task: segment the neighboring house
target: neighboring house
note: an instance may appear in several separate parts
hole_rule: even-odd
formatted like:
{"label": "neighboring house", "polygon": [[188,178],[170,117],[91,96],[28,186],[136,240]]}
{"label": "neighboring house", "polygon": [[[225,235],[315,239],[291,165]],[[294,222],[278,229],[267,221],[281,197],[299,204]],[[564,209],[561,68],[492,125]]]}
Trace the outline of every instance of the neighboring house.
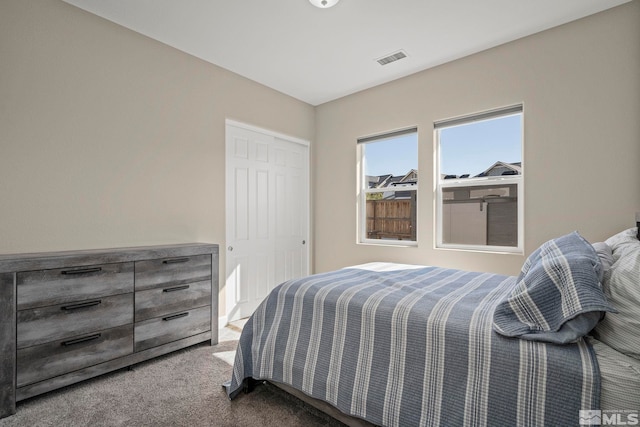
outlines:
{"label": "neighboring house", "polygon": [[[416,186],[418,178],[418,171],[413,169],[403,176],[395,176],[391,174],[387,174],[376,176],[367,176],[368,188],[384,188],[388,187],[403,188]],[[507,163],[501,161],[497,161],[484,171],[478,174],[473,176],[473,178],[489,176],[518,175],[522,175],[522,167],[521,162]],[[407,199],[411,197],[411,192],[416,190],[397,190],[383,193],[382,199],[388,200],[393,199]],[[442,179],[450,179],[469,178],[470,174],[464,174],[459,176],[443,174]]]}
{"label": "neighboring house", "polygon": [[[514,175],[522,175],[522,167],[521,162],[507,163],[500,161],[496,161],[493,165],[484,171],[478,174],[473,176],[473,178],[491,176]],[[440,176],[444,179],[452,179],[469,178],[470,174],[457,175],[443,174]]]}
{"label": "neighboring house", "polygon": [[374,176],[367,176],[366,178],[368,181],[368,188],[382,188],[387,186],[387,183],[392,177],[393,179],[393,175],[387,174],[386,175]]}
{"label": "neighboring house", "polygon": [[[368,184],[368,188],[383,188],[390,187],[399,188],[414,187],[417,185],[418,173],[416,169],[411,169],[408,173],[402,176],[396,176],[388,174],[377,176],[367,176]],[[411,198],[411,192],[416,190],[403,190],[405,191],[396,190],[382,193],[383,194],[382,199],[388,200],[395,199],[407,199]]]}
{"label": "neighboring house", "polygon": [[511,163],[505,163],[498,160],[496,163],[486,170],[475,177],[495,176],[510,175],[522,175],[522,169],[521,162]]}

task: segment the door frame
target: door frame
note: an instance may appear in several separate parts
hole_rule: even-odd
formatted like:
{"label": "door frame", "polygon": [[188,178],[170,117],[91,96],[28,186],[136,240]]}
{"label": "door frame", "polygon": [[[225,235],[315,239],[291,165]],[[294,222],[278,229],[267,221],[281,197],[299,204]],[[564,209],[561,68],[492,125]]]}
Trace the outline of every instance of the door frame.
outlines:
{"label": "door frame", "polygon": [[274,131],[227,118],[225,121],[225,136],[224,134],[225,148],[225,243],[221,252],[225,254],[220,261],[224,268],[224,272],[225,306],[224,315],[219,317],[219,325],[222,327],[227,324],[229,308],[233,302],[231,298],[232,293],[228,292],[227,285],[228,276],[227,265],[227,254],[229,245],[229,237],[227,234],[227,224],[228,206],[227,199],[228,183],[226,179],[227,175],[228,161],[227,145],[228,127],[231,126],[244,129],[280,139],[289,142],[302,145],[307,148],[304,160],[307,175],[306,196],[306,218],[301,218],[306,228],[306,243],[304,253],[306,260],[306,270],[305,275],[309,275],[311,270],[311,228],[311,184],[310,155],[311,145],[309,141]]}

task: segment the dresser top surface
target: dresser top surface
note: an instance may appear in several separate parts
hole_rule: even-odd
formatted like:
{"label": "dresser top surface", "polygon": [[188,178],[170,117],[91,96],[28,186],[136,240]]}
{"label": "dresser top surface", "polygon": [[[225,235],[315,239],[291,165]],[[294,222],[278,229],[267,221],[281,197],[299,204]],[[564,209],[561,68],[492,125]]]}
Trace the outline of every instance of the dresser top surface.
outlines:
{"label": "dresser top surface", "polygon": [[104,263],[127,262],[166,257],[206,254],[218,254],[218,244],[202,243],[181,243],[175,244],[96,249],[75,250],[14,254],[0,254],[0,273],[41,269],[71,266],[79,266]]}

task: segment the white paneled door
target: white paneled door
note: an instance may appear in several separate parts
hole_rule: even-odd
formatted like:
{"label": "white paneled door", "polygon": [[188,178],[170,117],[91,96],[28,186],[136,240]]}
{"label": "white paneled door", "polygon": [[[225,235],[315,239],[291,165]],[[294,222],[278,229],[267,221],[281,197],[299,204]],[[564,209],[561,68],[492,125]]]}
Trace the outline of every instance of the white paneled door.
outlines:
{"label": "white paneled door", "polygon": [[227,121],[226,128],[226,304],[227,321],[231,321],[251,315],[258,305],[275,286],[287,280],[308,274],[309,161],[308,156],[308,143],[238,123]]}

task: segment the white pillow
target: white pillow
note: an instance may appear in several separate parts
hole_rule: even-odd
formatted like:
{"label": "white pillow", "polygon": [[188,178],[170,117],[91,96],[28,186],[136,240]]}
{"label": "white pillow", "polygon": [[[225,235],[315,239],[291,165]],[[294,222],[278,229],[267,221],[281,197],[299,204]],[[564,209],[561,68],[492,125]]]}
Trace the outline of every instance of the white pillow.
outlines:
{"label": "white pillow", "polygon": [[601,266],[599,278],[601,282],[605,272],[609,270],[614,262],[612,251],[610,246],[604,242],[597,242],[592,244],[601,262]]}
{"label": "white pillow", "polygon": [[605,317],[596,327],[594,331],[594,336],[601,341],[622,353],[640,360],[640,242],[636,236],[637,228],[633,227],[611,237],[605,241],[612,248],[613,262],[610,269],[603,274],[603,289],[608,299],[609,303],[617,309],[619,313],[607,313]]}

